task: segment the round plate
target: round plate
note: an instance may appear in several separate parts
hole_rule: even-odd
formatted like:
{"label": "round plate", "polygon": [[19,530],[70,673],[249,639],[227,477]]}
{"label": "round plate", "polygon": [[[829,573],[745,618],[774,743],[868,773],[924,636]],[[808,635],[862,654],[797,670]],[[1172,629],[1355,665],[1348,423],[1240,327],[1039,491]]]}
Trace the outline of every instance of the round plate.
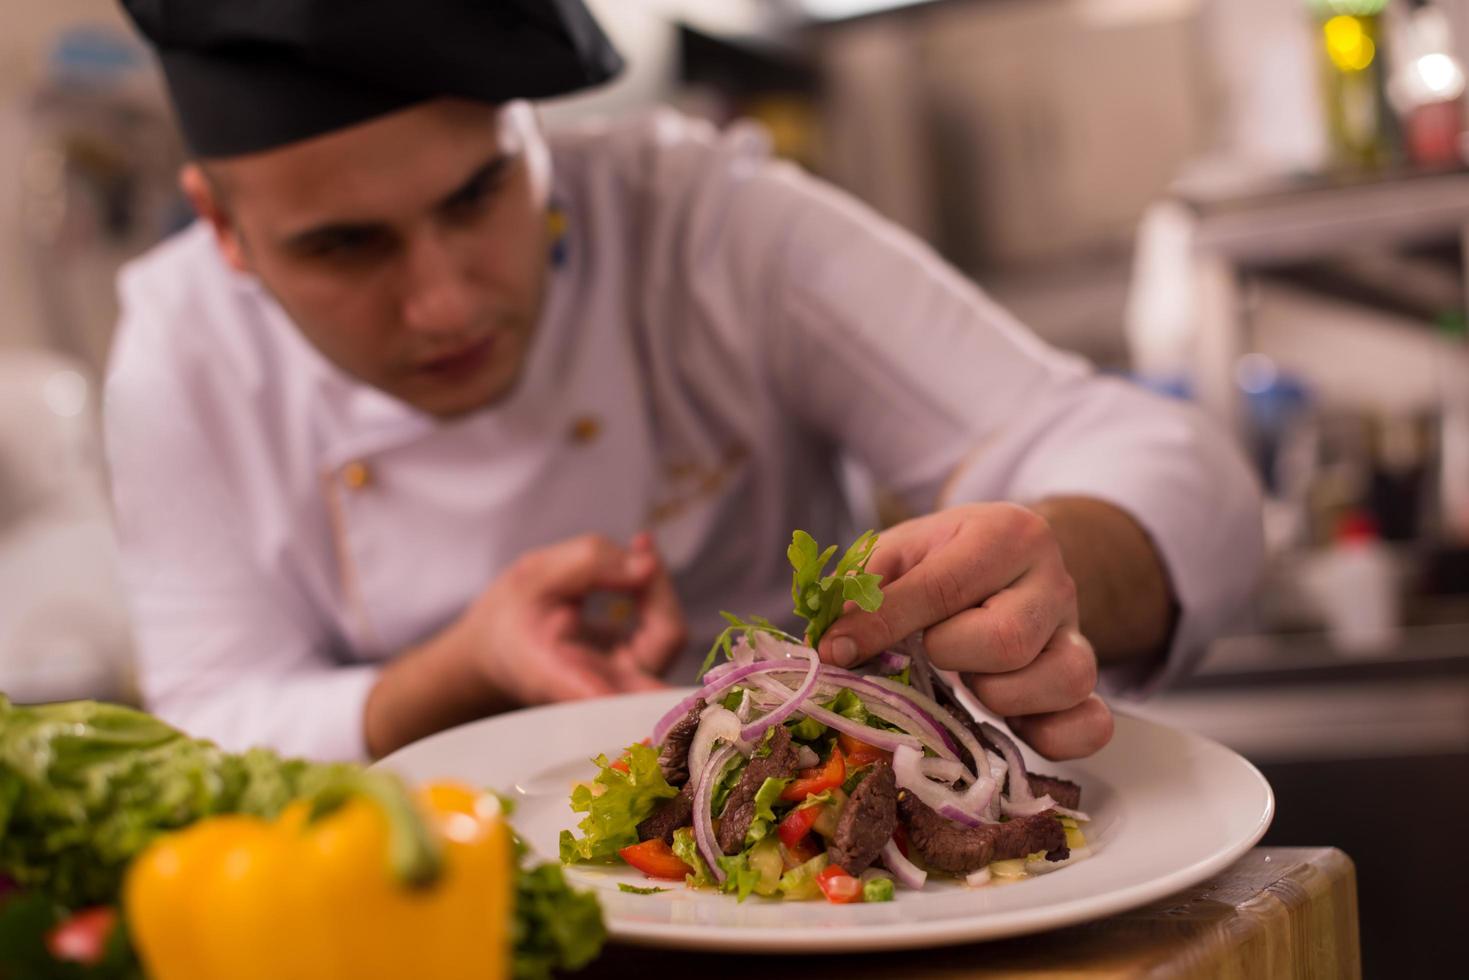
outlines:
{"label": "round plate", "polygon": [[[647,879],[630,867],[571,866],[566,871],[577,884],[597,890],[614,940],[650,946],[774,953],[894,949],[986,940],[1061,927],[1118,913],[1184,889],[1227,867],[1261,839],[1273,815],[1273,795],[1263,775],[1239,755],[1203,737],[1118,714],[1115,738],[1103,751],[1086,760],[1058,764],[1027,758],[1038,771],[1070,778],[1083,786],[1082,807],[1093,819],[1086,829],[1093,856],[1054,872],[1014,883],[971,889],[956,881],[931,882],[922,892],[900,890],[893,902],[847,905],[734,897]],[[449,777],[496,789],[517,801],[512,823],[539,857],[555,861],[559,833],[582,819],[568,808],[572,784],[595,775],[590,759],[648,737],[656,719],[689,691],[664,691],[524,710],[464,725],[406,747],[378,763],[416,781]],[[648,896],[620,892],[618,882],[673,887]]]}

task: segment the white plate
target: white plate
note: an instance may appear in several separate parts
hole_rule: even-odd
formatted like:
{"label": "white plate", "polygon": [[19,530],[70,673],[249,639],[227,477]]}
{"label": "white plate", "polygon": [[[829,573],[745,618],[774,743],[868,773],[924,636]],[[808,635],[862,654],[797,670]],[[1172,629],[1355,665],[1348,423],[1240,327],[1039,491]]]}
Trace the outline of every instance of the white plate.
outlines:
{"label": "white plate", "polygon": [[[1082,806],[1093,818],[1087,829],[1094,856],[1049,874],[1011,884],[970,889],[957,882],[932,883],[921,892],[900,890],[894,902],[850,905],[735,898],[676,885],[670,891],[646,896],[619,892],[617,882],[654,885],[633,869],[573,866],[567,871],[579,884],[597,889],[613,939],[643,945],[746,952],[800,952],[893,949],[984,940],[1052,929],[1118,913],[1186,888],[1227,867],[1261,839],[1273,815],[1273,795],[1264,777],[1240,755],[1199,736],[1119,714],[1114,740],[1091,759],[1061,764],[1038,762],[1036,770],[1073,779],[1083,787]],[[558,834],[582,819],[568,808],[571,785],[595,774],[589,758],[646,738],[657,718],[687,691],[668,691],[551,706],[502,715],[449,730],[402,749],[379,763],[415,781],[449,777],[495,788],[517,799],[514,825],[538,855],[556,860]]]}

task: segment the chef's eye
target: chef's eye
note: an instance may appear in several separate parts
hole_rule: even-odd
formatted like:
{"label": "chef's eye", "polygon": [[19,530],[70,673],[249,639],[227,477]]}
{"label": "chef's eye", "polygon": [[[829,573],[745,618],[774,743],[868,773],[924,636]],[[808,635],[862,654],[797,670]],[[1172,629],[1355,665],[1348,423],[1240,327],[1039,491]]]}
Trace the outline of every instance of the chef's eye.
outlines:
{"label": "chef's eye", "polygon": [[474,174],[468,181],[442,202],[440,209],[443,216],[451,221],[473,220],[482,213],[504,181],[510,161],[502,159],[491,163]]}
{"label": "chef's eye", "polygon": [[300,243],[299,252],[309,258],[336,260],[352,260],[369,258],[387,254],[392,249],[392,236],[383,229],[346,227],[337,229],[331,229],[315,235]]}

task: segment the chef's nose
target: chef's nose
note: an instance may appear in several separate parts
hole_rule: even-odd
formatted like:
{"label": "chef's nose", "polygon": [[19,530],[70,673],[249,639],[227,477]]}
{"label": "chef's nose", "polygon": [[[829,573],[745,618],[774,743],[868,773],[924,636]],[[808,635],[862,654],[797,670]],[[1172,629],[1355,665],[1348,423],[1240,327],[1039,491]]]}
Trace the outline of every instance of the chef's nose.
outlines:
{"label": "chef's nose", "polygon": [[454,251],[441,232],[430,231],[416,237],[407,250],[402,314],[404,322],[411,331],[428,333],[460,333],[468,326],[473,316],[472,283]]}

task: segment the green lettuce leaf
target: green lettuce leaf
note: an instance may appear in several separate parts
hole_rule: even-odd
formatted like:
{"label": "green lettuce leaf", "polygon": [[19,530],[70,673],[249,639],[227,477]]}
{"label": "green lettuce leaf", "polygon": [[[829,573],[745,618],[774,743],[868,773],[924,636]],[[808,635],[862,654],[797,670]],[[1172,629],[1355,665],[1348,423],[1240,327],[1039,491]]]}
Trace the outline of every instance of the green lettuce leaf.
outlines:
{"label": "green lettuce leaf", "polygon": [[693,870],[686,878],[686,883],[692,887],[710,886],[714,884],[712,875],[698,849],[694,831],[689,826],[675,830],[671,847],[675,855]]}
{"label": "green lettuce leaf", "polygon": [[730,793],[738,781],[748,763],[741,755],[734,754],[726,764],[724,771],[716,779],[714,788],[711,793],[711,814],[717,815],[722,813]]}
{"label": "green lettuce leaf", "polygon": [[824,724],[809,717],[803,717],[797,721],[789,724],[792,739],[805,743],[812,743],[820,740],[828,730]]}
{"label": "green lettuce leaf", "polygon": [[582,862],[609,862],[616,859],[619,849],[638,843],[637,825],[649,816],[661,800],[676,797],[677,791],[667,783],[658,765],[658,751],[650,746],[636,744],[629,747],[625,756],[628,772],[613,768],[605,754],[592,761],[600,768],[594,782],[603,786],[602,792],[595,796],[585,783],[572,790],[571,805],[572,811],[588,814],[578,825],[583,836],[579,839],[569,831],[562,831],[560,839],[560,856],[563,863]]}
{"label": "green lettuce leaf", "polygon": [[517,980],[550,980],[554,972],[579,970],[598,956],[605,941],[606,933],[599,905],[593,893],[576,891],[568,885],[559,866],[549,862],[530,869],[522,869],[518,875],[512,929],[512,976]]}
{"label": "green lettuce leaf", "polygon": [[854,693],[849,689],[845,688],[823,706],[828,710],[861,724],[868,724],[870,720],[870,715],[859,696]]}
{"label": "green lettuce leaf", "polygon": [[17,707],[0,694],[0,871],[25,889],[40,891],[65,909],[115,903],[127,863],[159,835],[220,813],[244,813],[272,819],[294,798],[308,794],[352,767],[284,759],[262,748],[230,755],[208,741],[192,739],[151,715],[126,707],[89,700]]}
{"label": "green lettuce leaf", "polygon": [[727,877],[721,890],[736,895],[739,902],[743,902],[755,888],[761,877],[759,872],[749,864],[749,853],[748,849],[731,856],[720,856],[717,861]]}
{"label": "green lettuce leaf", "polygon": [[755,805],[755,815],[747,832],[745,840],[746,845],[753,845],[767,836],[775,823],[776,819],[773,807],[786,787],[791,782],[790,778],[768,777],[757,791],[754,801]]}

